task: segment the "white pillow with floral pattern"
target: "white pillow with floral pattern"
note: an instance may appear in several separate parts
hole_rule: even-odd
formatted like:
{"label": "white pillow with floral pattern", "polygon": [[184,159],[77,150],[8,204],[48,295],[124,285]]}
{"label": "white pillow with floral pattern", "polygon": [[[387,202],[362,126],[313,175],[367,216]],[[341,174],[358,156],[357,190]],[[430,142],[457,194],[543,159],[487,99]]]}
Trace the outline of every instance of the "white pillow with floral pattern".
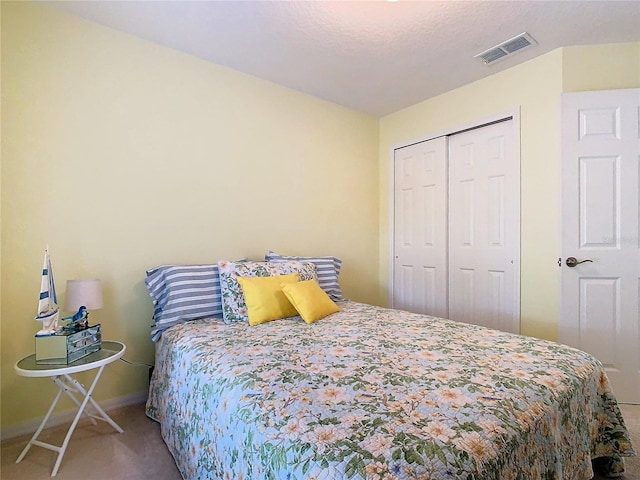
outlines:
{"label": "white pillow with floral pattern", "polygon": [[248,313],[242,289],[236,277],[265,277],[298,273],[300,281],[313,279],[317,281],[316,267],[313,263],[293,261],[283,262],[231,262],[222,259],[218,264],[222,302],[223,317],[225,322],[233,322],[248,321]]}

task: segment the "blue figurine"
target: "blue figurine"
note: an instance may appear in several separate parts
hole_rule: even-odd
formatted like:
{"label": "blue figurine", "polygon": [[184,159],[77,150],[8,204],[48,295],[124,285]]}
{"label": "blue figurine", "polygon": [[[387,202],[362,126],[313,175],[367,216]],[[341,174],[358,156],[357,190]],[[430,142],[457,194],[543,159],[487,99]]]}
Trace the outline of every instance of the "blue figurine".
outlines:
{"label": "blue figurine", "polygon": [[65,317],[61,320],[67,320],[71,322],[70,324],[64,327],[65,331],[77,332],[86,329],[88,326],[88,312],[86,306],[80,306],[79,311],[72,316]]}

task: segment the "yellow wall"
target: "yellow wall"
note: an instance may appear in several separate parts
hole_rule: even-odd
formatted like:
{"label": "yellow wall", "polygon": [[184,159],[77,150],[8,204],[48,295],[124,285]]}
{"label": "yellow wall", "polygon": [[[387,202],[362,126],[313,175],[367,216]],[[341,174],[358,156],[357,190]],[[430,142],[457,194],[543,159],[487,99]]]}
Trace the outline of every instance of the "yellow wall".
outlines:
{"label": "yellow wall", "polygon": [[438,133],[449,131],[506,111],[520,110],[521,121],[521,333],[556,341],[560,308],[558,258],[560,254],[560,95],[564,92],[639,87],[640,83],[640,44],[621,44],[559,49],[525,63],[382,118],[380,124],[380,268],[381,298],[388,298],[390,261],[389,196],[392,148]]}
{"label": "yellow wall", "polygon": [[[106,308],[92,313],[92,320],[103,324],[104,338],[126,342],[128,360],[152,363],[154,349],[149,337],[152,307],[143,283],[145,269],[164,263],[211,263],[223,258],[249,257],[260,260],[268,249],[291,254],[335,255],[345,260],[340,282],[347,297],[371,303],[377,302],[378,214],[378,120],[248,76],[34,4],[2,2],[2,245],[1,378],[2,428],[43,415],[56,390],[49,380],[17,377],[12,368],[17,359],[34,352],[33,336],[40,326],[34,321],[44,246],[49,243],[59,295],[63,301],[66,279],[94,277],[102,278]],[[147,370],[118,363],[108,367],[95,395],[100,400],[123,397],[147,390]]]}
{"label": "yellow wall", "polygon": [[573,92],[594,90],[635,88],[640,86],[640,43],[601,45],[593,46],[576,46],[563,49],[563,92]]}

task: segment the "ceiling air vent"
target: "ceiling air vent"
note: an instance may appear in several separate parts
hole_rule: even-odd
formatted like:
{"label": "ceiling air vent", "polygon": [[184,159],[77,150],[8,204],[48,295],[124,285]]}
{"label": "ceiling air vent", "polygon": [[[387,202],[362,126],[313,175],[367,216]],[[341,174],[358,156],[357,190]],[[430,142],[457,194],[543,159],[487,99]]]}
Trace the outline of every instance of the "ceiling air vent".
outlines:
{"label": "ceiling air vent", "polygon": [[490,64],[524,49],[538,44],[529,34],[525,32],[483,52],[474,56],[474,58],[479,58],[486,64]]}

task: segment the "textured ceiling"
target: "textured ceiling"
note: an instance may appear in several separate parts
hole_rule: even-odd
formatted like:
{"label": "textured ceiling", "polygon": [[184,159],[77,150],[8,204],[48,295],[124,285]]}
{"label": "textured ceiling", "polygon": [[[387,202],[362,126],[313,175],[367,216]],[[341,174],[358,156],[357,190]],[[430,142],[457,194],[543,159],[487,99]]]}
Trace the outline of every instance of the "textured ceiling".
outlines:
{"label": "textured ceiling", "polygon": [[[383,116],[449,90],[477,80],[562,46],[640,41],[640,1],[401,1],[396,2],[376,1],[67,1],[45,2],[52,7],[136,36],[374,116]],[[489,66],[472,57],[477,54],[523,32],[529,32],[539,44]]]}

